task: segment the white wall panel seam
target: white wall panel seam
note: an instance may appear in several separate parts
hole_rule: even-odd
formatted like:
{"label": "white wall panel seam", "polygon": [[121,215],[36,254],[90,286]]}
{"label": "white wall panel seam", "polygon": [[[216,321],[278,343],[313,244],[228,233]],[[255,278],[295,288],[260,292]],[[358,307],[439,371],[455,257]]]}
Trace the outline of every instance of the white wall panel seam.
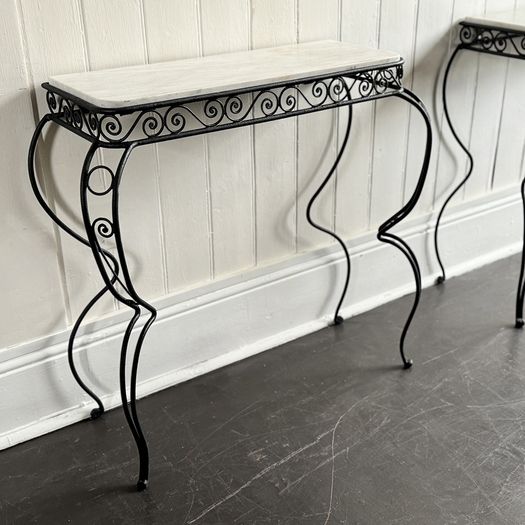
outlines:
{"label": "white wall panel seam", "polygon": [[[413,109],[412,105],[407,104],[408,110],[408,117],[406,133],[405,148],[404,169],[402,189],[402,203],[406,202],[407,194],[407,182],[409,178],[407,175],[409,150],[409,141],[411,134],[412,113]],[[412,73],[409,84],[409,88],[412,92],[414,84],[414,79],[417,73],[416,68],[416,48],[420,16],[420,0],[415,0],[415,6],[416,10],[415,23],[413,31],[412,48],[412,55],[411,59],[412,67]]]}
{"label": "white wall panel seam", "polygon": [[[298,168],[299,158],[299,127],[298,118],[297,115],[294,119],[294,133],[295,137],[294,141],[295,151],[295,201],[294,247],[295,253],[298,253],[299,249],[298,237],[299,233],[298,227],[299,221],[299,213],[298,209],[299,197],[299,172]],[[294,9],[295,37],[296,43],[299,43],[299,0],[294,0]]]}
{"label": "white wall panel seam", "polygon": [[495,175],[499,149],[499,145],[501,134],[502,125],[503,117],[503,111],[507,90],[507,84],[509,75],[510,67],[510,59],[507,57],[506,62],[503,90],[501,99],[499,119],[498,120],[498,127],[496,145],[493,157],[491,174],[489,188],[491,191],[494,187]]}
{"label": "white wall panel seam", "polygon": [[437,187],[437,181],[440,175],[440,163],[443,138],[443,125],[449,126],[445,118],[445,114],[441,95],[443,86],[444,74],[444,68],[450,59],[456,33],[453,23],[456,3],[456,0],[453,0],[450,21],[448,49],[445,58],[445,63],[441,65],[441,72],[437,78],[438,85],[436,91],[435,103],[437,108],[436,98],[439,98],[441,110],[441,113],[438,126],[434,125],[434,133],[438,133],[438,141],[437,150],[432,154],[437,155],[436,160],[436,170],[434,180],[432,202],[432,211],[436,211]]}
{"label": "white wall panel seam", "polygon": [[[86,71],[92,70],[92,66],[89,54],[89,47],[88,36],[86,28],[86,15],[85,0],[76,0],[79,21],[79,25],[81,29],[81,39]],[[101,183],[102,187],[108,187],[109,183],[108,176],[105,170],[100,170],[97,175]],[[100,148],[95,153],[98,165],[105,165],[104,158],[104,152]],[[120,308],[120,304],[113,295],[111,298],[114,310],[118,310]],[[107,248],[111,252],[115,251],[110,247]],[[72,324],[73,319],[69,320]],[[70,298],[67,299],[71,302]],[[65,281],[67,283],[66,278]]]}
{"label": "white wall panel seam", "polygon": [[[214,234],[213,228],[213,197],[211,191],[211,181],[210,177],[211,169],[210,165],[209,146],[208,136],[204,135],[203,139],[204,143],[204,151],[206,171],[207,212],[208,228],[208,233],[209,273],[211,281],[215,279],[216,272],[215,267]],[[196,4],[198,27],[198,34],[199,56],[203,56],[203,51],[204,47],[203,40],[202,0],[196,0]]]}
{"label": "white wall panel seam", "polygon": [[[372,196],[374,172],[374,163],[375,143],[377,119],[377,103],[375,100],[373,103],[372,123],[371,130],[372,138],[370,148],[370,161],[369,170],[368,193],[368,214],[367,229],[370,231],[372,222]],[[382,7],[383,0],[378,0],[377,5],[378,12],[377,23],[377,47],[381,48],[381,37]]]}
{"label": "white wall panel seam", "polygon": [[[251,161],[250,165],[251,169],[252,190],[251,195],[252,230],[252,250],[253,258],[251,267],[257,266],[257,230],[256,185],[255,160],[255,139],[254,126],[252,125],[248,127],[250,138],[249,144],[250,142],[251,153],[250,157]],[[248,40],[250,49],[253,49],[252,14],[252,0],[245,0],[247,9],[248,22],[247,26],[249,31]]]}
{"label": "white wall panel seam", "polygon": [[522,148],[520,165],[520,169],[518,175],[518,181],[520,181],[522,177],[525,161],[525,143],[524,143]]}
{"label": "white wall panel seam", "polygon": [[[501,133],[504,110],[507,93],[507,87],[509,78],[510,64],[510,58],[506,58],[506,65],[502,97],[500,107],[500,114],[499,119],[497,136],[496,145],[495,151],[493,159],[492,171],[490,183],[490,190],[494,189],[495,178],[499,148]],[[517,8],[518,0],[515,0],[513,10],[515,12]]]}
{"label": "white wall panel seam", "polygon": [[[339,166],[334,175],[334,190],[332,196],[332,214],[333,232],[337,232],[337,202],[338,184]],[[335,142],[336,148],[335,155],[337,155],[341,146],[340,141],[340,134],[339,129],[341,117],[341,108],[336,108],[334,117],[335,135]],[[338,0],[338,17],[337,38],[340,42],[342,39],[342,4],[343,0]],[[349,110],[352,108],[349,107],[344,110]]]}
{"label": "white wall panel seam", "polygon": [[[159,155],[158,144],[153,145],[155,160],[155,172],[153,175],[155,185],[157,212],[157,217],[159,228],[158,234],[161,253],[161,267],[162,271],[164,294],[169,293],[168,270],[166,243],[167,237],[164,222],[164,218],[162,202],[160,192],[160,159]],[[143,0],[139,0],[139,12],[141,20],[140,22],[141,26],[144,52],[144,63],[150,64],[150,56],[149,45],[146,28],[146,20],[145,9]]]}
{"label": "white wall panel seam", "polygon": [[[250,140],[252,151],[251,159],[252,193],[252,214],[253,218],[252,229],[252,240],[253,260],[254,266],[257,266],[259,261],[258,254],[258,232],[257,209],[257,184],[256,161],[256,139],[253,125],[249,126]],[[253,0],[247,0],[248,4],[248,14],[249,20],[248,24],[249,38],[249,49],[254,50],[253,27]],[[251,101],[253,101],[253,95],[251,95]]]}
{"label": "white wall panel seam", "polygon": [[[28,47],[26,27],[25,25],[21,0],[16,0],[16,8],[19,30],[21,34],[21,40],[24,59],[24,67],[26,75],[26,81],[29,89],[35,125],[40,121],[36,96],[36,89]],[[56,259],[57,263],[58,279],[61,289],[61,294],[63,302],[66,324],[71,324],[72,320],[72,313],[66,276],[65,265],[61,240],[58,226],[53,223],[52,228],[56,251]],[[54,208],[53,200],[47,187],[45,178],[41,180],[44,197],[49,199],[51,208]],[[41,158],[41,151],[37,149],[37,154],[35,160],[35,168],[39,174],[43,172],[43,164]],[[48,216],[43,213],[43,219],[46,220]]]}
{"label": "white wall panel seam", "polygon": [[[23,49],[25,71],[30,93],[31,102],[33,111],[33,118],[36,126],[40,119],[36,94],[36,88],[29,51],[26,26],[24,21],[23,8],[21,4],[21,0],[16,0],[16,8]],[[54,222],[52,228],[56,252],[56,257],[58,277],[64,309],[65,321],[68,326],[72,321],[72,311],[67,282],[63,249],[58,226]],[[48,187],[45,177],[40,179],[42,193],[47,200],[51,209],[56,212],[53,193]],[[43,164],[41,156],[41,150],[37,150],[35,161],[35,167],[37,171],[37,175],[43,173]],[[47,215],[42,211],[43,220],[47,220]]]}
{"label": "white wall panel seam", "polygon": [[[472,147],[472,136],[474,124],[475,116],[475,111],[478,94],[479,81],[480,73],[480,61],[481,54],[476,53],[476,71],[475,80],[474,95],[472,101],[471,119],[470,122],[468,138],[467,149],[470,151]],[[461,200],[465,200],[467,196],[466,189],[468,182],[462,187],[461,193]],[[486,14],[487,8],[487,0],[485,0],[484,5],[484,14]],[[472,176],[476,177],[475,168],[475,158]]]}
{"label": "white wall panel seam", "polygon": [[[475,116],[475,110],[478,93],[479,80],[480,70],[480,54],[476,54],[475,61],[476,59],[476,72],[475,79],[474,94],[472,100],[471,116],[470,121],[468,137],[467,148],[470,152],[472,144],[472,136],[474,124]],[[463,187],[461,191],[461,200],[465,200],[466,196],[466,186],[468,185],[468,181]],[[474,161],[474,165],[473,170],[475,170],[475,158]],[[475,172],[473,171],[472,175],[475,176]]]}

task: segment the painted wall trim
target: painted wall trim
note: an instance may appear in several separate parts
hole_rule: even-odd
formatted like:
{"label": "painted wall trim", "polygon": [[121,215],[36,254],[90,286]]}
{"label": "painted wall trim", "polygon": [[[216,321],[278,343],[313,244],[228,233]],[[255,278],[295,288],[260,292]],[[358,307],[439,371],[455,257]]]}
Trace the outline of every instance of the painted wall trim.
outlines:
{"label": "painted wall trim", "polygon": [[[243,359],[320,329],[327,325],[337,299],[333,283],[341,283],[345,260],[334,245],[280,263],[154,301],[159,311],[158,319],[150,332],[141,362],[138,392],[141,397]],[[71,378],[66,357],[68,330],[45,338],[0,350],[0,450],[87,418],[92,405]],[[518,188],[508,188],[491,195],[456,206],[443,221],[441,233],[443,252],[449,276],[458,275],[518,252],[521,248],[521,202]],[[356,315],[414,291],[411,270],[404,258],[389,246],[378,243],[371,231],[350,241],[353,267],[350,291],[343,309],[344,318]],[[117,368],[120,340],[130,313],[120,312],[87,325],[79,339],[75,355],[81,372],[101,395],[105,405],[112,409],[120,404],[117,381]],[[424,286],[431,286],[435,279],[436,264],[433,255],[432,240],[434,216],[427,215],[408,222],[399,233],[408,240],[422,262]],[[409,351],[417,365],[417,350]],[[393,341],[393,353],[397,352],[397,341]]]}

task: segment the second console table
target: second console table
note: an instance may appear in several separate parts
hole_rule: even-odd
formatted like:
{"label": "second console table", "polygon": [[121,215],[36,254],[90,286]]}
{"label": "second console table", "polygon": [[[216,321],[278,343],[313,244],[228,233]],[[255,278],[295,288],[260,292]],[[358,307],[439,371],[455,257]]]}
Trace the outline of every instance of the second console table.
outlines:
{"label": "second console table", "polygon": [[[421,295],[421,275],[417,259],[410,247],[390,230],[410,213],[421,195],[428,168],[431,151],[432,133],[429,117],[422,102],[402,85],[403,61],[398,54],[386,51],[361,48],[340,42],[326,41],[132,67],[52,77],[43,87],[47,93],[48,112],[37,125],[29,150],[28,165],[31,184],[40,205],[60,228],[90,249],[105,285],[82,311],[71,331],[68,350],[70,367],[77,382],[98,406],[90,413],[93,420],[104,412],[102,401],[80,378],[73,360],[73,350],[76,333],[89,310],[107,292],[132,310],[132,315],[123,338],[120,362],[120,391],[124,413],[139,452],[139,476],[137,488],[142,491],[148,484],[149,456],[145,435],[140,425],[136,403],[136,386],[140,352],[146,335],[156,316],[156,309],[137,294],[129,269],[120,229],[119,210],[119,188],[127,161],[134,150],[140,146],[325,110],[348,106],[348,120],[340,150],[331,168],[307,206],[307,218],[312,226],[332,236],[344,249],[347,265],[346,279],[334,315],[334,324],[342,322],[339,312],[349,281],[350,258],[343,240],[333,232],[313,221],[311,214],[312,207],[335,171],[349,139],[353,104],[389,97],[397,97],[411,104],[422,116],[426,125],[426,144],[423,163],[415,190],[406,204],[379,227],[378,239],[398,248],[408,260],[414,273],[416,292],[413,305],[401,334],[400,351],[404,369],[413,363],[404,356],[404,341]],[[79,182],[81,209],[85,232],[78,233],[57,216],[46,201],[39,187],[34,165],[37,141],[47,123],[57,124],[91,143],[84,160]],[[110,148],[121,151],[119,161],[113,166],[93,162],[97,151]],[[141,314],[147,315],[147,321],[141,329],[132,353],[129,379],[126,372],[130,337]],[[94,185],[94,176],[103,173],[108,184],[103,188]],[[115,254],[103,248],[103,239],[111,239],[117,248]],[[94,202],[99,210],[103,202],[108,210],[103,214],[95,213]]]}
{"label": "second console table", "polygon": [[[468,17],[460,22],[459,42],[449,59],[445,69],[442,87],[442,97],[445,116],[454,138],[468,158],[468,167],[466,175],[453,189],[444,202],[438,214],[434,235],[434,243],[441,274],[437,280],[438,284],[444,283],[446,276],[445,269],[439,252],[438,233],[440,222],[447,206],[452,199],[467,182],[472,174],[474,166],[474,159],[468,148],[458,135],[451,120],[450,114],[447,102],[447,85],[451,68],[455,59],[462,50],[466,50],[510,58],[525,59],[525,10],[518,9],[488,15],[481,17]],[[525,226],[524,228],[523,247],[516,301],[515,324],[516,328],[524,327],[523,311],[525,296]],[[521,185],[521,192],[525,215],[525,178]]]}

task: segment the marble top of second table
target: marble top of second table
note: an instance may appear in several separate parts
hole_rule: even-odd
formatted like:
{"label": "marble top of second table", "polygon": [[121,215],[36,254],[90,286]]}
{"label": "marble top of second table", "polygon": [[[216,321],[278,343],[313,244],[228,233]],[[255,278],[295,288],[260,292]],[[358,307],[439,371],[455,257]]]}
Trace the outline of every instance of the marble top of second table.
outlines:
{"label": "marble top of second table", "polygon": [[468,17],[463,20],[464,22],[483,26],[488,28],[505,29],[516,31],[525,32],[525,9],[518,9],[516,10],[510,10],[490,13],[476,17]]}
{"label": "marble top of second table", "polygon": [[308,43],[261,49],[144,65],[54,76],[48,81],[51,85],[100,108],[119,108],[166,101],[255,87],[261,85],[298,80],[319,75],[328,75],[346,71],[369,69],[396,63],[401,60],[399,53],[357,46],[337,41],[318,41]]}

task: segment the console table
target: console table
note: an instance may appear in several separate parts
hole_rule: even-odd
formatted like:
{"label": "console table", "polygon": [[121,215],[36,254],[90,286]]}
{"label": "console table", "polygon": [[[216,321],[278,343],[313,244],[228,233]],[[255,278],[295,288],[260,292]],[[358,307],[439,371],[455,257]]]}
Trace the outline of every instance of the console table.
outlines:
{"label": "console table", "polygon": [[[149,470],[148,447],[139,420],[136,404],[136,386],[139,357],[145,337],[156,316],[156,310],[136,293],[127,262],[119,222],[119,188],[126,164],[134,149],[140,146],[274,120],[348,105],[348,121],[340,150],[330,170],[310,200],[306,212],[311,225],[333,237],[343,248],[346,259],[346,279],[334,315],[334,324],[342,322],[339,312],[349,282],[350,258],[342,238],[311,219],[312,207],[335,171],[348,141],[351,125],[353,104],[388,97],[397,97],[411,104],[422,116],[426,125],[426,149],[419,179],[413,194],[405,205],[378,228],[378,239],[401,250],[413,269],[416,287],[414,302],[401,334],[400,351],[404,369],[413,363],[404,356],[404,341],[421,295],[421,276],[417,259],[409,246],[389,230],[407,216],[414,207],[422,191],[430,159],[432,134],[429,116],[422,102],[402,85],[403,61],[397,53],[356,47],[345,43],[325,41],[147,65],[51,77],[48,83],[44,83],[49,111],[38,123],[29,148],[28,167],[31,185],[40,205],[60,228],[90,249],[105,285],[83,310],[72,328],[68,349],[69,365],[78,384],[98,405],[90,414],[93,420],[105,411],[101,400],[80,378],[73,361],[73,351],[75,336],[88,311],[107,291],[133,312],[123,338],[120,361],[120,391],[124,413],[139,452],[139,476],[137,487],[141,491],[147,487]],[[47,123],[57,124],[91,143],[83,163],[79,184],[84,233],[76,232],[55,214],[44,198],[35,175],[35,154],[39,136]],[[129,380],[126,371],[129,341],[133,328],[143,312],[149,317],[140,332],[132,354]],[[97,163],[94,158],[98,151],[108,148],[120,150],[120,159],[115,167]],[[92,203],[106,198],[108,211],[102,215],[93,211]],[[103,173],[106,181],[105,188],[94,187],[93,175]],[[115,255],[101,246],[104,239],[111,239],[116,245]]]}
{"label": "console table", "polygon": [[[515,11],[502,12],[481,17],[468,17],[460,22],[459,43],[451,55],[446,67],[442,87],[442,95],[445,117],[454,138],[468,158],[468,167],[466,175],[453,189],[444,202],[439,212],[434,233],[434,244],[441,273],[437,280],[438,284],[444,283],[446,276],[445,269],[439,252],[438,233],[439,225],[445,209],[451,200],[466,183],[472,174],[474,166],[474,159],[467,147],[458,135],[451,120],[447,102],[447,84],[452,64],[461,50],[467,50],[510,58],[525,59],[525,10],[519,9]],[[516,314],[515,327],[520,328],[524,327],[523,310],[525,295],[525,232],[524,234],[522,256],[516,303]],[[525,215],[525,178],[521,185],[521,192]]]}

